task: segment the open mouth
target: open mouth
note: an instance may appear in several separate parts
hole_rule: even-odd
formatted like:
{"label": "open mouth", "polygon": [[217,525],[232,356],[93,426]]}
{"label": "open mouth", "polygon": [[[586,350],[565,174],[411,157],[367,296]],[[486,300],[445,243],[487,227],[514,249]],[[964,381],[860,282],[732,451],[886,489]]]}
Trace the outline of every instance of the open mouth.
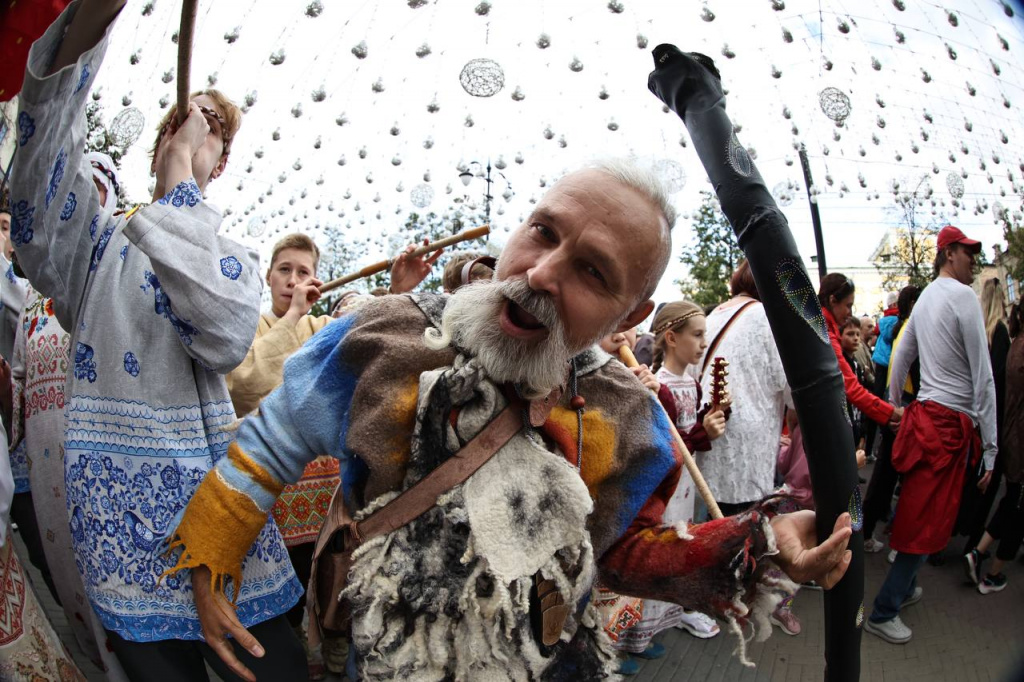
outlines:
{"label": "open mouth", "polygon": [[526,339],[539,339],[547,336],[548,330],[540,320],[510,299],[506,299],[506,303],[503,307],[500,318],[500,325],[503,331],[510,336]]}

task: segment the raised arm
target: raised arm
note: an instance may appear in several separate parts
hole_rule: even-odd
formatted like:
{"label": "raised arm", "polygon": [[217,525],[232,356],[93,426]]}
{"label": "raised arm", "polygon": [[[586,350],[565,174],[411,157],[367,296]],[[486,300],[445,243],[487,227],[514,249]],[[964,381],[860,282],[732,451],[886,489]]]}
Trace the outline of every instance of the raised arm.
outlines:
{"label": "raised arm", "polygon": [[64,329],[76,330],[78,313],[88,278],[96,240],[109,225],[112,230],[112,210],[102,211],[89,164],[81,153],[86,141],[86,122],[84,111],[92,82],[102,63],[109,36],[110,24],[124,2],[85,1],[71,4],[30,49],[17,122],[18,151],[12,173],[12,238],[21,266],[37,290],[54,299],[55,313]]}

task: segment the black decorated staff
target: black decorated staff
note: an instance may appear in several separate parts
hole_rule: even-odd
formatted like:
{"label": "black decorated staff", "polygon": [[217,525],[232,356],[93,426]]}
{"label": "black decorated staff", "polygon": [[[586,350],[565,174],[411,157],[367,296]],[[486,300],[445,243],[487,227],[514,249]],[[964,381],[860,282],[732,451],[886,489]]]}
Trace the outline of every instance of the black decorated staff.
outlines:
{"label": "black decorated staff", "polygon": [[817,513],[818,542],[828,538],[840,514],[850,511],[854,530],[849,546],[854,556],[845,576],[833,589],[824,593],[825,625],[825,679],[834,682],[859,679],[861,628],[863,617],[863,553],[862,518],[852,430],[846,414],[843,380],[829,340],[822,311],[787,223],[745,148],[739,143],[727,113],[720,75],[711,58],[695,53],[684,53],[671,45],[661,45],[654,49],[655,69],[649,76],[649,89],[678,114],[683,121],[749,263],[780,354],[802,429]]}

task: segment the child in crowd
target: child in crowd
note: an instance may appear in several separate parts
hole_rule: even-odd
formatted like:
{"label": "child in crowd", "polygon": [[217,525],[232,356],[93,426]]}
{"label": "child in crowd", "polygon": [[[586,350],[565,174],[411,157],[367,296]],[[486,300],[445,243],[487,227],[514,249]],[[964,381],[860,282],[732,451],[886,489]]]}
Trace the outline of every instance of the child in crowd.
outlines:
{"label": "child in crowd", "polygon": [[[705,316],[700,307],[690,301],[678,301],[663,306],[654,319],[654,375],[644,365],[635,370],[641,381],[658,396],[690,451],[708,451],[711,442],[725,432],[726,413],[721,409],[700,408],[701,390],[694,378],[686,372],[687,367],[699,363],[707,346],[705,335]],[[645,658],[657,657],[663,653],[664,647],[651,641],[654,635],[670,627],[680,628],[699,638],[712,638],[720,632],[718,624],[707,615],[665,602],[644,600],[642,621],[620,635],[617,648]],[[693,524],[695,486],[689,474],[684,469],[680,481],[665,510],[663,523]]]}
{"label": "child in crowd", "polygon": [[[840,342],[844,359],[856,376],[859,383],[867,390],[871,391],[871,384],[867,379],[864,366],[857,360],[856,356],[861,344],[861,321],[854,316],[850,316],[840,328]],[[852,402],[848,401],[847,406],[848,415],[853,426],[854,442],[858,444],[858,449],[864,449],[864,437],[860,410],[854,406]]]}

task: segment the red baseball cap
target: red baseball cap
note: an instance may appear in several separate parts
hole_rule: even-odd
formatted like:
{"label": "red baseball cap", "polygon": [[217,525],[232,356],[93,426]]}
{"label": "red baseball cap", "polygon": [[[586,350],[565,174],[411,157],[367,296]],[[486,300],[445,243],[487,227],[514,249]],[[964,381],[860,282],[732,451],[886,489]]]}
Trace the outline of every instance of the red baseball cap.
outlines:
{"label": "red baseball cap", "polygon": [[980,241],[970,239],[958,228],[951,225],[947,225],[941,229],[938,235],[937,242],[937,246],[939,250],[944,249],[949,246],[957,243],[962,244],[975,254],[980,253],[982,246]]}

